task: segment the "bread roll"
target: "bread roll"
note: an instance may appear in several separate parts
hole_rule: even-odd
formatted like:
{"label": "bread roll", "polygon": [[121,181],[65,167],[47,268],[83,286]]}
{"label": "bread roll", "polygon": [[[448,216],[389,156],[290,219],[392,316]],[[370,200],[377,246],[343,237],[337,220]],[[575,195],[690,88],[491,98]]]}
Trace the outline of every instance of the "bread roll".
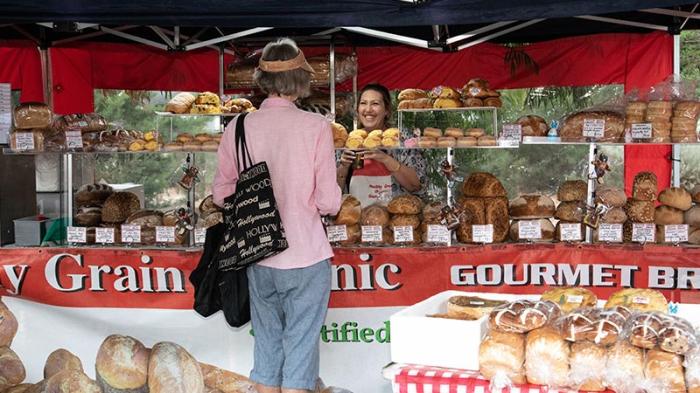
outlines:
{"label": "bread roll", "polygon": [[80,372],[84,372],[82,364],[78,357],[67,350],[62,348],[54,351],[47,358],[44,368],[44,379],[48,379],[59,372],[65,370],[75,370]]}
{"label": "bread roll", "polygon": [[522,195],[510,202],[509,210],[509,214],[513,219],[522,219],[550,218],[554,216],[555,210],[555,206],[553,200],[546,196],[538,194],[532,194],[528,195]]}
{"label": "bread roll", "polygon": [[555,303],[548,301],[536,301],[520,300],[499,306],[494,308],[489,315],[489,328],[497,331],[516,333],[524,333],[542,327],[550,321],[554,320],[559,316],[561,311]]}
{"label": "bread roll", "polygon": [[688,224],[689,226],[696,227],[700,227],[700,205],[696,205],[684,213],[684,223]]}
{"label": "bread roll", "polygon": [[488,81],[480,78],[471,79],[471,80],[463,86],[462,95],[469,97],[473,97],[484,98],[489,97],[489,93],[490,87]]}
{"label": "bread roll", "polygon": [[205,386],[210,389],[216,389],[224,393],[250,392],[254,392],[254,384],[249,379],[242,375],[207,364],[203,363],[199,363],[203,377],[203,381]]}
{"label": "bread roll", "polygon": [[595,307],[597,300],[596,295],[591,291],[587,289],[579,287],[564,287],[560,288],[553,288],[549,289],[542,294],[541,300],[551,301],[559,305],[563,313],[568,313],[580,308],[591,307]]}
{"label": "bread roll", "polygon": [[495,378],[502,378],[507,377],[513,384],[522,384],[526,382],[524,370],[525,352],[525,335],[517,333],[507,333],[495,331],[491,331],[481,343],[479,347],[479,371],[486,379],[491,380]]}
{"label": "bread roll", "polygon": [[389,221],[389,214],[386,208],[382,206],[374,204],[367,207],[362,210],[360,220],[360,225],[365,226],[386,226]]}
{"label": "bread roll", "polygon": [[590,342],[582,341],[584,342],[577,342],[571,345],[570,364],[570,370],[571,386],[582,391],[605,391],[605,386],[604,380],[605,372],[605,365],[607,357],[607,351],[602,347]]}
{"label": "bread roll", "polygon": [[469,97],[462,100],[464,107],[483,107],[484,105],[484,100],[480,98],[477,98]]}
{"label": "bread roll", "polygon": [[90,379],[82,372],[75,370],[63,370],[45,381],[45,386],[41,392],[42,393],[103,393],[103,392],[96,382]]}
{"label": "bread roll", "polygon": [[681,187],[671,187],[664,190],[659,194],[658,198],[659,202],[665,205],[684,211],[689,210],[692,206],[692,196],[685,188]]}
{"label": "bread roll", "polygon": [[437,139],[433,137],[420,137],[418,141],[418,146],[421,148],[433,148],[437,146]]}
{"label": "bread roll", "polygon": [[[539,221],[541,230],[541,238],[537,239],[520,239],[519,234],[519,226],[521,221],[513,220],[510,227],[510,236],[511,240],[516,241],[548,242],[554,241],[555,227],[549,219],[540,219],[534,221]],[[527,220],[521,220],[524,221],[529,221]]]}
{"label": "bread roll", "polygon": [[148,388],[150,393],[204,393],[204,384],[202,372],[199,365],[196,361],[185,349],[174,343],[166,342],[160,342],[153,347],[148,365]]}
{"label": "bread roll", "polygon": [[404,194],[396,197],[392,199],[389,203],[387,207],[389,213],[396,214],[403,214],[416,215],[421,213],[423,206],[423,204],[420,198],[414,195],[408,194]]}
{"label": "bread roll", "polygon": [[605,305],[605,308],[609,308],[617,306],[623,306],[633,310],[644,311],[656,311],[664,313],[668,312],[668,302],[662,293],[653,289],[631,288],[627,288],[615,292],[609,297]]}
{"label": "bread roll", "polygon": [[614,188],[603,188],[596,191],[595,204],[602,204],[612,208],[613,207],[624,207],[627,201],[627,197],[624,191],[620,189]]}
{"label": "bread roll", "polygon": [[490,97],[485,99],[484,98],[483,104],[484,102],[484,106],[489,107],[501,108],[502,106],[502,102],[500,98],[498,97]]}
{"label": "bread roll", "polygon": [[460,137],[457,139],[456,146],[459,147],[470,147],[477,146],[477,139],[473,137],[469,136],[465,136],[467,137]]}
{"label": "bread roll", "polygon": [[657,184],[657,178],[655,174],[651,172],[640,172],[635,177],[633,183],[633,190],[632,197],[637,200],[650,201],[655,201],[657,198],[658,189]]}
{"label": "bread roll", "polygon": [[186,92],[182,92],[177,94],[167,103],[165,107],[165,111],[168,112],[179,114],[189,113],[190,108],[195,101],[195,97],[193,94]]}
{"label": "bread roll", "polygon": [[643,350],[628,343],[626,341],[620,340],[613,344],[608,350],[606,365],[605,379],[608,386],[617,392],[636,392],[641,386],[644,380],[644,354]]}
{"label": "bread roll", "polygon": [[398,109],[421,109],[432,108],[432,100],[429,98],[420,98],[412,100],[401,100],[398,105]]}
{"label": "bread roll", "polygon": [[683,369],[682,360],[680,356],[659,350],[653,349],[646,353],[646,360],[644,369],[645,377],[651,382],[653,386],[657,386],[661,392],[668,393],[686,393],[685,377]]}
{"label": "bread roll", "polygon": [[557,207],[555,214],[555,218],[565,222],[582,222],[585,215],[587,211],[587,207],[585,203],[577,201],[570,202],[561,202]]}
{"label": "bread roll", "polygon": [[437,138],[442,137],[442,130],[437,128],[429,127],[425,127],[422,133],[422,136],[426,137]]}
{"label": "bread roll", "polygon": [[550,327],[543,327],[529,332],[526,339],[526,355],[525,368],[528,383],[548,386],[553,387],[563,387],[568,385],[570,348],[569,345],[556,330]]}
{"label": "bread roll", "polygon": [[496,146],[497,142],[496,137],[488,135],[480,136],[477,140],[477,146]]}
{"label": "bread roll", "polygon": [[148,393],[148,388],[147,384],[149,368],[149,350],[140,342],[134,338],[128,336],[110,335],[103,342],[98,351],[95,364],[97,384],[106,392],[123,393]]}
{"label": "bread roll", "polygon": [[679,225],[684,223],[684,216],[683,211],[672,207],[662,205],[657,207],[654,214],[655,220],[656,225]]}
{"label": "bread roll", "polygon": [[624,224],[628,218],[623,208],[618,207],[614,207],[609,210],[601,217],[600,222],[608,224]]}
{"label": "bread roll", "polygon": [[452,147],[456,146],[456,139],[453,137],[439,137],[437,141],[437,146],[440,147]]}
{"label": "bread roll", "polygon": [[0,391],[23,382],[26,376],[24,365],[20,359],[14,351],[8,347],[4,346],[0,348]]}
{"label": "bread roll", "polygon": [[477,138],[481,137],[485,135],[485,130],[482,128],[470,128],[466,130],[465,135]]}
{"label": "bread roll", "polygon": [[588,186],[587,182],[580,180],[570,180],[562,183],[559,188],[557,194],[557,198],[562,202],[569,202],[578,201],[585,202],[587,198]]}
{"label": "bread roll", "polygon": [[400,92],[397,97],[398,101],[409,100],[413,100],[423,98],[427,98],[428,96],[427,92],[423,90],[417,89],[405,89]]}
{"label": "bread roll", "polygon": [[697,347],[697,342],[694,329],[690,323],[678,317],[666,316],[670,319],[665,320],[658,334],[658,345],[661,350],[679,355],[684,355],[692,348]]}
{"label": "bread roll", "polygon": [[340,225],[355,225],[359,222],[362,211],[360,201],[352,195],[347,194],[343,198],[340,209],[337,215],[335,220],[335,224]]}
{"label": "bread roll", "polygon": [[521,125],[521,132],[523,137],[527,136],[542,137],[547,136],[549,128],[545,119],[539,116],[533,115],[519,117],[516,121],[517,124]]}
{"label": "bread roll", "polygon": [[451,127],[445,130],[445,134],[444,135],[448,137],[459,138],[464,136],[464,132],[461,128],[457,128]]}
{"label": "bread roll", "polygon": [[463,102],[459,99],[449,98],[438,98],[434,100],[433,104],[433,108],[441,109],[444,108],[459,108],[463,106]]}
{"label": "bread roll", "polygon": [[13,340],[17,332],[18,326],[18,322],[15,316],[4,303],[0,300],[0,347],[7,347],[11,346]]}
{"label": "bread roll", "polygon": [[508,200],[504,197],[495,197],[491,198],[483,198],[485,211],[485,223],[493,225],[493,237],[494,243],[500,243],[506,241],[509,234],[510,222],[508,212]]}
{"label": "bread roll", "polygon": [[506,303],[505,301],[493,300],[479,297],[469,296],[453,296],[448,299],[447,306],[447,312],[448,316],[469,320],[477,320],[490,313],[493,309]]}
{"label": "bread roll", "polygon": [[653,201],[629,199],[625,207],[625,211],[630,221],[637,223],[653,223],[655,219],[655,209]]}

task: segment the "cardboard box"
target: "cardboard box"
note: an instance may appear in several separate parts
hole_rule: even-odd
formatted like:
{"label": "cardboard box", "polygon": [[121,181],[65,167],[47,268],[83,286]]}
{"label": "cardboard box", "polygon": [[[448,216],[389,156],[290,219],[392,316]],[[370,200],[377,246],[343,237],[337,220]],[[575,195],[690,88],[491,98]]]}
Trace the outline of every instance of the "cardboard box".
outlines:
{"label": "cardboard box", "polygon": [[19,246],[40,246],[42,240],[50,227],[56,220],[56,218],[49,218],[43,217],[31,216],[14,220],[15,238],[15,244]]}

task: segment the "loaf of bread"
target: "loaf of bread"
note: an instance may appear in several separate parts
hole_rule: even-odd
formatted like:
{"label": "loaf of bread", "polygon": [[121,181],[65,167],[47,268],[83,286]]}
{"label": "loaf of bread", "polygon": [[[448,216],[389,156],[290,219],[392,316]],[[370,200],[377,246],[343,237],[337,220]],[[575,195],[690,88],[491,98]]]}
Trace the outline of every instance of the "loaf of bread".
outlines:
{"label": "loaf of bread", "polygon": [[177,94],[167,103],[165,107],[165,111],[173,113],[180,114],[189,113],[191,107],[194,103],[196,98],[193,94],[186,92],[182,92]]}
{"label": "loaf of bread", "polygon": [[559,331],[562,337],[566,340],[572,342],[576,342],[585,340],[585,334],[593,329],[593,321],[599,311],[593,308],[580,308],[562,316],[556,320],[553,324]]}
{"label": "loaf of bread", "polygon": [[588,185],[585,181],[579,180],[570,180],[562,183],[559,188],[557,193],[557,197],[560,202],[569,202],[578,201],[585,202],[587,198]]}
{"label": "loaf of bread", "polygon": [[413,100],[423,98],[427,98],[428,96],[427,92],[423,90],[419,89],[404,89],[399,93],[397,97],[398,101],[411,100]]}
{"label": "loaf of bread", "polygon": [[103,342],[98,351],[95,364],[97,382],[103,390],[118,393],[148,393],[149,350],[139,341],[132,337],[119,335],[110,335]]}
{"label": "loaf of bread", "polygon": [[598,310],[591,318],[592,321],[589,327],[583,334],[583,338],[597,345],[606,346],[614,344],[623,333],[624,325],[626,321],[631,315],[630,310],[625,307],[619,306],[602,310]]}
{"label": "loaf of bread", "polygon": [[654,214],[655,220],[654,222],[658,225],[679,225],[684,223],[684,215],[683,211],[676,208],[662,205],[656,208]]}
{"label": "loaf of bread", "polygon": [[633,187],[632,198],[645,201],[655,201],[657,198],[658,189],[657,182],[657,178],[655,174],[651,172],[640,172],[635,177],[633,181]]}
{"label": "loaf of bread", "polygon": [[625,207],[625,211],[627,216],[629,220],[635,223],[653,223],[655,219],[655,205],[653,201],[632,199],[629,199]]}
{"label": "loaf of bread", "polygon": [[398,109],[421,109],[432,108],[432,100],[429,98],[417,98],[419,99],[407,100],[402,100],[399,102]]}
{"label": "loaf of bread", "polygon": [[580,308],[595,307],[597,300],[596,295],[591,291],[585,288],[579,287],[557,287],[546,290],[541,296],[541,300],[550,301],[556,303],[564,313],[568,313]]}
{"label": "loaf of bread", "polygon": [[503,305],[508,302],[471,296],[453,296],[448,299],[447,306],[447,312],[448,316],[458,318],[469,320],[476,320],[488,314],[496,307]]}
{"label": "loaf of bread", "polygon": [[669,393],[686,393],[685,375],[683,368],[683,362],[680,356],[660,350],[653,349],[646,352],[646,360],[644,370],[645,376],[652,386],[656,386],[660,392]]}
{"label": "loaf of bread", "polygon": [[78,392],[83,393],[103,393],[103,392],[96,382],[92,380],[86,375],[83,372],[75,370],[64,370],[54,375],[50,378],[45,380],[43,389],[39,392],[54,393],[74,393]]}
{"label": "loaf of bread", "polygon": [[620,207],[615,207],[610,209],[605,213],[603,215],[600,220],[601,223],[612,224],[624,224],[628,219],[627,215],[624,209]]}
{"label": "loaf of bread", "polygon": [[87,184],[80,187],[75,195],[75,202],[78,207],[87,206],[102,206],[106,200],[113,192],[113,190],[111,186],[104,184],[99,184]]}
{"label": "loaf of bread", "polygon": [[623,207],[627,201],[627,197],[624,191],[620,189],[614,188],[609,188],[607,187],[596,190],[595,204],[602,204],[610,208],[615,207]]}
{"label": "loaf of bread", "polygon": [[52,122],[52,113],[48,105],[42,103],[30,102],[20,104],[15,107],[13,112],[14,128],[19,130],[24,129],[44,129],[49,127]]}
{"label": "loaf of bread", "polygon": [[408,194],[404,194],[396,197],[392,199],[389,203],[387,208],[390,214],[401,214],[416,215],[421,213],[423,206],[421,199],[414,195]]}
{"label": "loaf of bread", "polygon": [[504,332],[519,333],[525,333],[531,330],[542,327],[550,321],[555,319],[560,316],[561,311],[555,303],[548,301],[535,301],[519,300],[499,306],[494,308],[489,315],[489,325],[490,329]]}
{"label": "loaf of bread", "polygon": [[438,98],[433,101],[433,108],[441,109],[444,108],[458,108],[463,106],[463,102],[459,99],[451,98]]}
{"label": "loaf of bread", "polygon": [[495,331],[491,331],[480,344],[479,349],[479,372],[488,380],[508,378],[513,384],[523,384],[526,382],[524,369],[525,355],[525,335],[518,333],[508,333]]}
{"label": "loaf of bread", "polygon": [[463,96],[467,97],[484,98],[489,97],[489,91],[490,89],[488,81],[483,79],[475,78],[468,81],[468,83],[463,86],[462,93]]}
{"label": "loaf of bread", "polygon": [[457,204],[462,208],[463,212],[461,220],[465,225],[482,225],[486,224],[485,198],[462,197],[457,200]]}
{"label": "loaf of bread", "polygon": [[549,127],[545,119],[539,116],[533,115],[526,115],[528,116],[523,116],[517,119],[515,122],[521,126],[521,133],[523,137],[529,136],[538,137],[543,137],[548,135]]}
{"label": "loaf of bread", "polygon": [[637,347],[647,349],[651,349],[657,346],[659,339],[659,333],[663,325],[665,317],[662,314],[654,312],[644,312],[632,315],[626,322],[624,326],[624,335],[631,344]]}
{"label": "loaf of bread", "polygon": [[565,222],[576,222],[574,223],[582,222],[585,215],[586,215],[587,209],[585,202],[575,201],[570,202],[561,202],[557,207],[555,214],[555,218]]}
{"label": "loaf of bread", "polygon": [[685,377],[687,385],[688,393],[700,393],[700,347],[696,347],[687,352],[684,357]]}
{"label": "loaf of bread", "polygon": [[[43,133],[39,131],[35,130],[16,130],[16,132],[11,132],[8,138],[10,143],[10,149],[13,151],[28,151],[39,152],[44,151],[44,142],[45,138]],[[30,134],[26,137],[31,137],[33,141],[33,148],[29,150],[28,146],[22,146],[17,143],[17,138],[20,137],[19,133],[26,134]]]}
{"label": "loaf of bread", "polygon": [[17,332],[18,326],[18,322],[15,316],[9,308],[0,300],[0,347],[7,347],[11,346],[13,340]]}
{"label": "loaf of bread", "polygon": [[587,139],[583,134],[584,124],[584,120],[605,120],[604,133],[603,138],[595,138],[596,141],[603,142],[619,142],[624,134],[624,117],[620,113],[609,111],[590,111],[588,112],[580,112],[570,115],[566,118],[560,131],[561,140],[565,142],[581,142]]}
{"label": "loaf of bread", "polygon": [[659,194],[658,198],[659,202],[664,205],[668,206],[684,211],[689,210],[692,206],[692,196],[685,188],[681,187],[671,187],[664,190]]}
{"label": "loaf of bread", "polygon": [[605,305],[605,308],[609,308],[617,306],[623,306],[632,310],[645,311],[656,311],[664,313],[668,312],[668,302],[662,293],[653,289],[633,288],[627,288],[615,292],[609,297]]}
{"label": "loaf of bread", "polygon": [[204,384],[202,372],[198,363],[185,349],[175,343],[167,342],[160,342],[153,346],[148,364],[148,388],[149,393],[204,393]]}
{"label": "loaf of bread", "polygon": [[254,392],[255,390],[254,384],[247,378],[239,374],[204,363],[199,363],[203,377],[205,387],[211,389],[216,389],[224,393],[250,392]]}
{"label": "loaf of bread", "polygon": [[485,211],[485,223],[493,225],[493,237],[494,243],[500,243],[506,241],[508,237],[510,225],[508,210],[508,199],[504,197],[495,197],[491,198],[483,198]]}
{"label": "loaf of bread", "polygon": [[607,352],[604,347],[595,344],[587,341],[572,343],[569,363],[570,361],[570,386],[581,391],[605,391],[605,385],[604,380],[605,374],[605,365],[607,358]]}
{"label": "loaf of bread", "polygon": [[102,211],[102,221],[109,223],[124,223],[128,217],[140,210],[140,202],[136,194],[129,192],[115,192],[106,199]]}
{"label": "loaf of bread", "polygon": [[54,351],[49,355],[45,363],[44,370],[44,379],[48,379],[59,372],[66,370],[75,370],[80,372],[84,372],[82,363],[78,357],[65,349],[61,348]]}
{"label": "loaf of bread", "polygon": [[640,348],[634,346],[623,340],[619,340],[612,345],[608,350],[606,365],[605,381],[610,388],[617,392],[638,392],[644,381],[644,351]]}
{"label": "loaf of bread", "polygon": [[522,220],[527,219],[550,218],[554,216],[555,210],[555,206],[553,200],[547,196],[539,194],[530,194],[528,195],[522,195],[512,200],[509,207],[509,214],[512,218]]}
{"label": "loaf of bread", "polygon": [[563,339],[557,330],[551,327],[546,326],[531,331],[527,334],[526,343],[525,369],[528,383],[553,387],[563,387],[568,386],[569,380],[569,366],[570,350],[569,343]]}
{"label": "loaf of bread", "polygon": [[684,223],[685,223],[692,227],[700,227],[700,205],[696,205],[684,213]]}
{"label": "loaf of bread", "polygon": [[389,222],[389,214],[386,208],[380,205],[375,204],[366,207],[362,210],[360,220],[360,225],[365,226],[386,226]]}
{"label": "loaf of bread", "polygon": [[356,225],[360,220],[362,210],[360,202],[358,199],[351,195],[348,194],[343,196],[343,200],[339,211],[337,215],[335,220],[335,224],[340,225]]}
{"label": "loaf of bread", "polygon": [[508,197],[505,189],[499,180],[493,174],[482,172],[474,172],[469,175],[462,185],[462,195],[468,197]]}
{"label": "loaf of bread", "polygon": [[415,229],[419,229],[421,222],[419,215],[401,214],[392,215],[392,216],[389,222],[389,227],[392,228],[399,226],[409,226]]}
{"label": "loaf of bread", "polygon": [[23,382],[26,376],[25,368],[22,362],[15,352],[8,347],[0,347],[0,391],[19,384]]}

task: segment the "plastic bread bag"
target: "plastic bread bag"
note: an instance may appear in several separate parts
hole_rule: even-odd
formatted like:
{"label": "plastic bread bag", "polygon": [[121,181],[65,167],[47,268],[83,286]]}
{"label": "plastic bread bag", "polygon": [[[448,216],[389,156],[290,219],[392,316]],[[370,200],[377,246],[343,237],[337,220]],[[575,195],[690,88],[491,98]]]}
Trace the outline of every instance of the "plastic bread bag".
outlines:
{"label": "plastic bread bag", "polygon": [[[687,387],[689,393],[696,393],[700,392],[700,347],[696,346],[685,353],[683,365],[685,369],[685,375]],[[696,340],[697,342],[697,335]]]}
{"label": "plastic bread bag", "polygon": [[683,361],[681,356],[660,350],[656,349],[646,351],[644,371],[645,379],[643,383],[645,390],[649,392],[668,393],[686,393],[685,377],[683,369]]}
{"label": "plastic bread bag", "polygon": [[525,370],[528,383],[543,385],[554,388],[564,387],[569,385],[569,370],[570,344],[562,337],[558,330],[551,326],[547,326],[530,331],[527,335],[525,351]]}
{"label": "plastic bread bag", "polygon": [[606,386],[604,381],[606,368],[607,352],[606,348],[588,341],[580,341],[572,344],[569,361],[570,370],[569,375],[570,387],[584,391],[601,391],[605,390]]}
{"label": "plastic bread bag", "polygon": [[489,328],[503,332],[518,333],[525,333],[544,326],[558,318],[561,313],[559,306],[551,301],[541,301],[519,300],[494,308],[489,315]]}
{"label": "plastic bread bag", "polygon": [[659,338],[659,334],[667,315],[657,312],[638,312],[632,314],[627,320],[623,328],[622,337],[631,344],[639,348],[646,349],[654,349],[658,344]]}
{"label": "plastic bread bag", "polygon": [[587,340],[597,345],[606,346],[614,344],[622,334],[625,322],[631,315],[630,310],[625,307],[619,306],[600,310],[595,314],[592,322],[587,330],[583,333],[583,337]]}
{"label": "plastic bread bag", "polygon": [[607,349],[607,357],[604,378],[606,386],[618,393],[639,393],[644,382],[644,350],[632,345],[625,340],[619,340]]}
{"label": "plastic bread bag", "polygon": [[14,109],[13,114],[15,129],[41,129],[48,128],[51,124],[53,115],[49,107],[43,103],[30,102],[17,105]]}
{"label": "plastic bread bag", "polygon": [[696,81],[682,79],[677,75],[669,75],[666,79],[651,87],[647,95],[648,101],[672,101],[693,100],[695,99],[697,83]]}
{"label": "plastic bread bag", "polygon": [[582,308],[560,317],[555,320],[553,326],[557,328],[563,338],[570,342],[577,342],[586,340],[586,335],[593,330],[593,324],[601,310],[596,308]]}
{"label": "plastic bread bag", "polygon": [[525,335],[518,333],[507,333],[491,330],[482,340],[479,347],[479,370],[484,377],[490,381],[490,385],[491,391],[497,391],[503,389],[512,387],[513,384],[523,384],[526,382],[524,369],[525,355]]}
{"label": "plastic bread bag", "polygon": [[658,346],[660,350],[679,355],[684,355],[690,350],[697,347],[698,344],[694,328],[689,322],[682,318],[670,315],[664,315],[661,328],[658,334]]}

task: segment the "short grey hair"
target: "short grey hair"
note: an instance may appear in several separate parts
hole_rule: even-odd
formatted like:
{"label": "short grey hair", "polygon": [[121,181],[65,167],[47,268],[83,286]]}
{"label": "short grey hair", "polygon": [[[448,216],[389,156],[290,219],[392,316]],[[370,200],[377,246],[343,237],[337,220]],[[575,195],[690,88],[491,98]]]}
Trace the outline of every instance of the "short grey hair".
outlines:
{"label": "short grey hair", "polygon": [[[290,96],[307,97],[310,93],[310,89],[311,73],[301,68],[287,71],[277,72],[266,72],[256,68],[254,75],[254,80],[261,90],[267,94],[285,95]],[[261,58],[268,61],[281,61],[293,59],[299,54],[300,50],[295,42],[288,38],[281,38],[269,43],[264,47]]]}

